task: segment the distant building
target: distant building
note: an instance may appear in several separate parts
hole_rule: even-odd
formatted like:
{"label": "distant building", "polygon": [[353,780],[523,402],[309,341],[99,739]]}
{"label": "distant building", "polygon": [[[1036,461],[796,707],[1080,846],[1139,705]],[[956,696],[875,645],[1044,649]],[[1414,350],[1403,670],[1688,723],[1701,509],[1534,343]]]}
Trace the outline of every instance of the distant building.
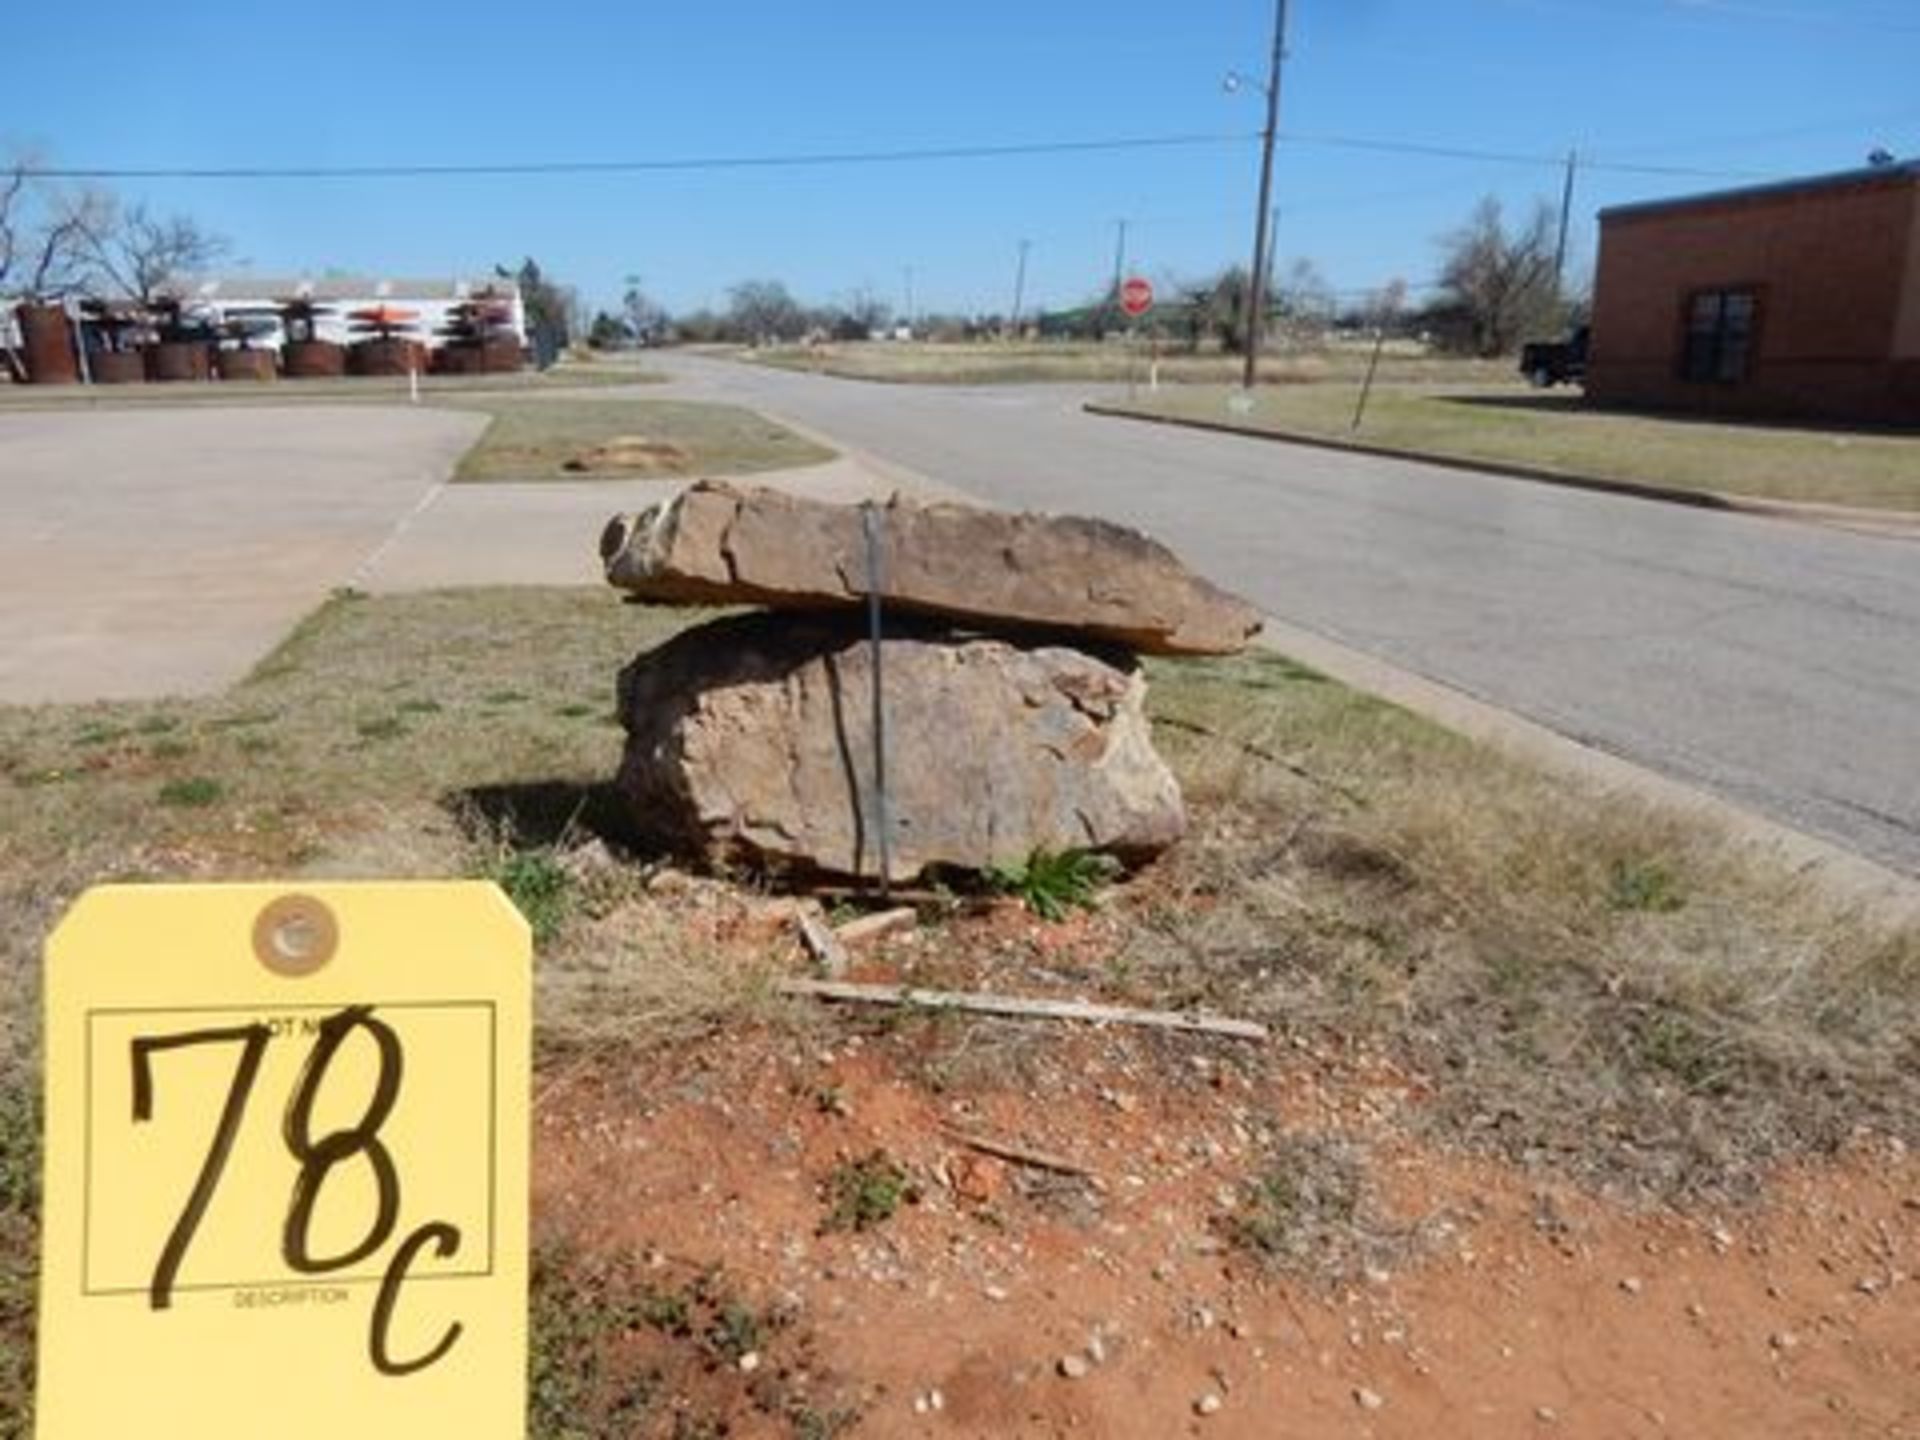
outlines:
{"label": "distant building", "polygon": [[1867,422],[1920,423],[1920,160],[1760,186],[1611,208],[1602,212],[1587,393],[1596,402],[1743,416],[1793,416]]}
{"label": "distant building", "polygon": [[[483,296],[499,304],[505,311],[504,325],[524,346],[527,334],[525,309],[517,282],[506,278],[423,280],[340,277],[298,278],[235,275],[182,283],[175,288],[185,302],[223,321],[251,316],[277,319],[279,305],[288,300],[305,297],[322,307],[312,336],[299,337],[346,343],[359,336],[351,327],[350,312],[382,306],[418,312],[411,335],[435,349],[448,339],[443,333],[457,306]],[[255,343],[278,346],[288,338],[276,327]]]}

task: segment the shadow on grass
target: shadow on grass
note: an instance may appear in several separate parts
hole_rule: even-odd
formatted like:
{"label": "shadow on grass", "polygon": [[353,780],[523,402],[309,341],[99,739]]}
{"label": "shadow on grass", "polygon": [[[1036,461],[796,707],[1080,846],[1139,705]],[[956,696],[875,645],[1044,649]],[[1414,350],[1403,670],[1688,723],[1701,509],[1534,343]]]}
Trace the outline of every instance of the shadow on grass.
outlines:
{"label": "shadow on grass", "polygon": [[1450,393],[1431,397],[1444,404],[1542,414],[1581,414],[1653,421],[1679,425],[1744,428],[1759,431],[1793,431],[1810,434],[1854,435],[1895,439],[1920,439],[1920,426],[1783,415],[1771,416],[1720,411],[1672,409],[1593,402],[1582,392],[1531,391],[1522,393]]}
{"label": "shadow on grass", "polygon": [[516,849],[532,849],[582,843],[593,838],[636,858],[653,859],[661,854],[658,846],[642,838],[617,788],[609,781],[546,780],[474,787],[449,793],[441,802],[470,828],[484,829],[504,839]]}
{"label": "shadow on grass", "polygon": [[1442,403],[1480,408],[1506,409],[1532,413],[1566,414],[1571,413],[1608,413],[1625,414],[1630,412],[1605,409],[1588,401],[1579,392],[1559,393],[1548,391],[1516,394],[1470,393],[1437,394],[1431,397]]}

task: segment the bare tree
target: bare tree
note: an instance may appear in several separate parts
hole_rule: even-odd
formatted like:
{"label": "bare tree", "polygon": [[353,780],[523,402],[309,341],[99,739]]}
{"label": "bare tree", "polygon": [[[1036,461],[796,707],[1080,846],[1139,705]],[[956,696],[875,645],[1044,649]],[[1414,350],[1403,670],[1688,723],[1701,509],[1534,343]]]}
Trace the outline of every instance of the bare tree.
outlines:
{"label": "bare tree", "polygon": [[1509,232],[1499,199],[1489,195],[1479,202],[1467,223],[1441,239],[1443,302],[1457,308],[1465,321],[1472,350],[1485,357],[1508,352],[1530,331],[1554,326],[1556,303],[1554,289],[1555,216],[1545,201],[1536,202],[1528,221]]}
{"label": "bare tree", "polygon": [[143,203],[121,211],[114,207],[84,228],[96,266],[109,283],[128,297],[146,303],[156,298],[171,281],[201,272],[229,251],[227,239],[203,228],[188,216],[176,215],[163,218],[151,214]]}
{"label": "bare tree", "polygon": [[729,320],[735,333],[734,338],[757,344],[773,340],[797,339],[806,329],[806,314],[780,281],[754,280],[735,285],[729,292]]}
{"label": "bare tree", "polygon": [[1336,296],[1316,262],[1303,256],[1291,264],[1276,289],[1273,301],[1280,314],[1291,324],[1307,330],[1321,330],[1331,323],[1336,309]]}
{"label": "bare tree", "polygon": [[10,162],[0,174],[0,294],[15,293],[42,298],[54,298],[81,287],[88,278],[91,264],[88,228],[101,222],[111,211],[111,199],[98,191],[87,191],[70,198],[35,177],[31,157],[19,157]]}

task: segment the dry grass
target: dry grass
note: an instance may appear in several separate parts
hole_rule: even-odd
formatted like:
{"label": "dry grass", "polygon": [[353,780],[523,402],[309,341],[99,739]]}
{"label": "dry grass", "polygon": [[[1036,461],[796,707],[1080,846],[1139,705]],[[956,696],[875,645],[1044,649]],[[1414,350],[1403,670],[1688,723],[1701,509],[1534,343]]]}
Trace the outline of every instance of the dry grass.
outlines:
{"label": "dry grass", "polygon": [[[446,403],[488,412],[493,422],[456,468],[455,481],[568,480],[746,473],[819,464],[834,453],[751,411],[731,406],[686,401],[554,397],[493,397],[483,401]],[[641,439],[667,448],[656,461],[599,466],[585,476],[567,465],[593,448]]]}
{"label": "dry grass", "polygon": [[[1257,1015],[1292,1033],[1380,1040],[1433,1086],[1425,1120],[1436,1133],[1663,1198],[1747,1189],[1775,1161],[1837,1149],[1859,1126],[1920,1140],[1920,934],[1849,912],[1777,861],[1747,851],[1709,826],[1513,762],[1271,656],[1162,668],[1154,706],[1184,724],[1161,735],[1200,818],[1199,833],[1167,863],[1122,966],[1139,993]],[[1261,756],[1294,758],[1312,781]]]}
{"label": "dry grass", "polygon": [[1224,386],[1168,388],[1117,404],[1140,413],[1374,445],[1406,452],[1523,465],[1566,474],[1768,499],[1920,512],[1920,435],[1703,421],[1589,409],[1575,391],[1534,392],[1518,385],[1474,386],[1394,383],[1384,370],[1357,433],[1352,428],[1358,385],[1271,386],[1258,391],[1252,411],[1241,416],[1228,406],[1237,393]]}
{"label": "dry grass", "polygon": [[[746,358],[775,367],[873,381],[928,384],[984,384],[1066,382],[1126,383],[1132,373],[1144,384],[1153,346],[1144,336],[1136,347],[1116,337],[1111,343],[1050,341],[944,343],[926,342],[860,342],[737,352]],[[1278,346],[1261,360],[1261,377],[1267,384],[1357,379],[1366,366],[1369,347],[1360,345],[1316,345],[1292,348]],[[1510,378],[1512,362],[1477,360],[1435,355],[1415,344],[1403,342],[1390,347],[1382,362],[1381,375],[1396,380],[1470,384]],[[1241,374],[1241,358],[1214,350],[1189,354],[1173,343],[1162,343],[1159,375],[1166,384],[1237,384]]]}

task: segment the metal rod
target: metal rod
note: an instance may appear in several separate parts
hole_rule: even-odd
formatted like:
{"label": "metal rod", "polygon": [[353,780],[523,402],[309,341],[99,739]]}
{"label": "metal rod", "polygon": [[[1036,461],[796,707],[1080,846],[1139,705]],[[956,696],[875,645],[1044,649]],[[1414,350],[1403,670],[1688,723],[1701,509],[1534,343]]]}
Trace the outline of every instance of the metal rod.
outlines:
{"label": "metal rod", "polygon": [[1385,336],[1385,327],[1383,323],[1376,331],[1376,339],[1358,398],[1350,429],[1357,432],[1360,428],[1384,344]]}
{"label": "metal rod", "polygon": [[1267,110],[1263,136],[1261,178],[1256,214],[1255,252],[1248,280],[1248,298],[1242,387],[1251,390],[1257,379],[1257,359],[1264,319],[1265,277],[1272,184],[1272,166],[1279,111],[1281,76],[1287,18],[1287,0],[1276,0],[1274,26],[1268,84],[1266,88]]}
{"label": "metal rod", "polygon": [[884,586],[878,511],[871,500],[861,508],[866,551],[869,636],[871,659],[871,722],[873,746],[873,803],[879,870],[878,891],[883,900],[889,893],[891,863],[890,830],[891,826],[886,767],[885,721],[882,657],[882,594]]}
{"label": "metal rod", "polygon": [[1019,241],[1017,266],[1010,327],[1011,337],[1016,340],[1020,337],[1020,318],[1023,302],[1028,254],[1031,246],[1031,240],[1023,239]]}

